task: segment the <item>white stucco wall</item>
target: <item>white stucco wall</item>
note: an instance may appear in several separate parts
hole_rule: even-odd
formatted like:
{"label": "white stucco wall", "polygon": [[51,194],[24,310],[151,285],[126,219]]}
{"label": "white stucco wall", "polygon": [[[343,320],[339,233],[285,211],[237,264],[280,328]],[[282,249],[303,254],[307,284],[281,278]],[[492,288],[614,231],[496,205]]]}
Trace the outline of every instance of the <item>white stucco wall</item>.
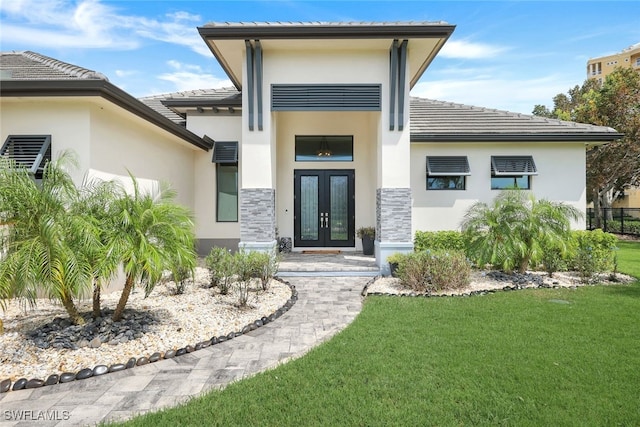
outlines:
{"label": "white stucco wall", "polygon": [[63,150],[74,150],[79,165],[77,169],[69,170],[76,183],[81,183],[84,173],[90,166],[90,151],[89,142],[91,137],[90,110],[86,98],[10,98],[2,97],[0,101],[0,144],[4,142],[8,135],[35,135],[51,135],[52,147],[52,157],[56,159]]}
{"label": "white stucco wall", "polygon": [[180,140],[176,137],[112,104],[101,103],[91,106],[90,139],[90,164],[93,169],[118,175],[128,175],[129,171],[134,177],[165,182],[169,184],[177,193],[176,201],[192,210],[194,209],[194,191],[193,178],[194,158],[200,149]]}
{"label": "white stucco wall", "polygon": [[[547,143],[477,143],[473,144],[451,143],[427,144],[411,143],[411,182],[413,201],[413,231],[457,230],[467,209],[474,203],[478,201],[489,203],[500,191],[490,189],[491,169],[490,160],[492,155],[532,155],[539,174],[531,178],[531,189],[538,199],[543,199],[570,204],[584,212],[586,205],[585,144]],[[427,155],[442,156],[468,156],[471,173],[466,182],[466,190],[426,190],[426,159]],[[585,224],[583,219],[572,226],[578,229],[584,229]]]}
{"label": "white stucco wall", "polygon": [[[194,180],[195,196],[196,237],[203,239],[238,239],[240,235],[240,227],[239,222],[233,223],[228,222],[216,223],[216,170],[215,165],[212,161],[212,151],[206,152],[202,151],[195,154],[194,170],[193,175]],[[187,128],[192,132],[200,136],[206,135],[215,140],[222,141],[236,141],[241,142],[241,134],[242,118],[238,116],[217,115],[213,113],[199,113],[195,112],[187,114]],[[238,158],[242,158],[241,151]],[[239,181],[241,176],[239,170]]]}

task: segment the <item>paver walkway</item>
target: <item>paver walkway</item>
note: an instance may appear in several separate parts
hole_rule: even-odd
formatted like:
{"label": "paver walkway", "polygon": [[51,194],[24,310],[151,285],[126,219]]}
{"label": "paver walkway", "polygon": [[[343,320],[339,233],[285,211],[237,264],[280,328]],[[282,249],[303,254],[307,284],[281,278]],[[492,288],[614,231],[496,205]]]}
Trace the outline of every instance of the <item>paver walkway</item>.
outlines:
{"label": "paver walkway", "polygon": [[105,421],[127,419],[139,414],[175,405],[212,388],[220,388],[231,382],[276,366],[292,358],[300,356],[346,327],[361,310],[362,302],[361,292],[369,277],[292,277],[287,280],[298,289],[298,301],[290,310],[274,322],[227,342],[178,357],[94,378],[28,390],[12,391],[0,395],[0,426],[83,426]]}

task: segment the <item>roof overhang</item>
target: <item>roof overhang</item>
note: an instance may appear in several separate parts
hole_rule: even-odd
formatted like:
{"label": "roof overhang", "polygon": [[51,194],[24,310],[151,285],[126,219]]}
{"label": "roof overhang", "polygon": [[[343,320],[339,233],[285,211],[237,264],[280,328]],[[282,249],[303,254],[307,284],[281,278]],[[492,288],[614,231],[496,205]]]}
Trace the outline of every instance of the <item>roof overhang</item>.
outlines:
{"label": "roof overhang", "polygon": [[263,51],[277,50],[351,49],[389,49],[393,40],[409,40],[408,46],[409,54],[408,66],[410,75],[410,86],[413,87],[455,29],[454,25],[438,22],[436,23],[263,23],[210,24],[198,28],[199,33],[238,90],[242,90],[242,71],[244,56],[245,40],[260,40]]}
{"label": "roof overhang", "polygon": [[429,143],[452,142],[464,143],[469,142],[579,142],[587,144],[605,144],[622,138],[624,134],[616,132],[597,132],[589,133],[585,132],[567,133],[557,132],[559,133],[538,133],[534,134],[518,133],[467,134],[463,133],[450,134],[418,133],[412,133],[410,138],[411,142],[420,143]]}
{"label": "roof overhang", "polygon": [[197,147],[206,151],[212,148],[211,144],[179,125],[173,122],[106,80],[96,79],[94,80],[3,80],[0,86],[0,97],[76,97],[80,96],[93,97],[101,97],[116,105]]}

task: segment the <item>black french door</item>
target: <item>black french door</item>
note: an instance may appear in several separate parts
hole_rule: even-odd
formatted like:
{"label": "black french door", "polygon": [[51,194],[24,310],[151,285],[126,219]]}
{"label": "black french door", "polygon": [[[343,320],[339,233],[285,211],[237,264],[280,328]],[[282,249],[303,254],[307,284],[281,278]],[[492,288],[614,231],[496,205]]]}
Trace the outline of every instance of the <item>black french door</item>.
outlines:
{"label": "black french door", "polygon": [[355,195],[354,170],[294,170],[294,244],[298,247],[355,247]]}

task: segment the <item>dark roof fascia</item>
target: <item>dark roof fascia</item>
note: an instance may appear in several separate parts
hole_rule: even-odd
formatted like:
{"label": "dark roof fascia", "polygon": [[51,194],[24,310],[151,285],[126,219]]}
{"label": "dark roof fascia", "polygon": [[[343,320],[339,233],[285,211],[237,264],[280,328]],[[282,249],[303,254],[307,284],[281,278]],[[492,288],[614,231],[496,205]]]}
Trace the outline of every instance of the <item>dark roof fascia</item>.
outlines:
{"label": "dark roof fascia", "polygon": [[582,142],[586,143],[597,142],[606,143],[622,138],[624,134],[616,132],[585,132],[583,133],[547,133],[533,134],[511,133],[487,134],[411,134],[410,141],[417,143],[458,142],[559,142]]}
{"label": "dark roof fascia", "polygon": [[117,105],[172,134],[205,151],[210,150],[213,146],[183,127],[173,122],[116,86],[105,80],[4,80],[0,85],[0,97],[13,96],[38,97],[61,96],[71,97],[76,96],[96,96],[101,97]]}
{"label": "dark roof fascia", "polygon": [[195,99],[165,99],[160,102],[169,108],[173,107],[178,108],[197,107],[201,107],[205,108],[210,107],[242,107],[242,99],[240,98],[233,100],[229,100]]}
{"label": "dark roof fascia", "polygon": [[216,39],[240,40],[249,39],[334,39],[348,38],[352,39],[383,38],[430,38],[437,37],[448,38],[455,29],[455,25],[443,24],[408,25],[378,25],[372,24],[356,25],[337,25],[333,24],[319,25],[304,24],[300,25],[268,25],[258,26],[246,25],[231,26],[210,26],[198,27],[199,32],[203,39],[211,38]]}

